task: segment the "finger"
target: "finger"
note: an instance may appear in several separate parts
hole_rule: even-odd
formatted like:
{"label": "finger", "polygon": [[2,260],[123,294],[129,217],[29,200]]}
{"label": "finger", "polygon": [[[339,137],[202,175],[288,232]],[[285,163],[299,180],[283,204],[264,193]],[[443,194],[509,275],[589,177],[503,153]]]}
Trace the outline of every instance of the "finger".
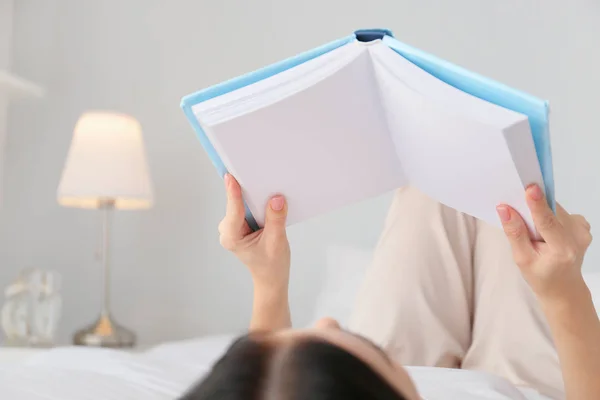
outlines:
{"label": "finger", "polygon": [[224,234],[226,233],[233,236],[239,237],[243,236],[248,229],[246,229],[247,225],[245,218],[245,209],[240,185],[232,175],[226,173],[225,178],[225,182],[227,197],[226,215],[222,223]]}
{"label": "finger", "polygon": [[526,200],[534,221],[536,228],[546,243],[552,246],[562,246],[565,242],[565,236],[563,228],[557,217],[549,206],[542,190],[538,185],[530,185],[526,191]]}
{"label": "finger", "polygon": [[556,215],[560,222],[565,221],[569,219],[570,217],[570,213],[567,211],[557,202],[556,205]]}
{"label": "finger", "polygon": [[588,248],[592,241],[591,227],[588,221],[583,216],[579,215],[570,215],[571,221],[570,221],[572,229],[572,234],[575,238],[578,244],[584,248],[584,250]]}
{"label": "finger", "polygon": [[518,213],[510,207],[505,205],[501,205],[497,207],[497,212],[499,216],[506,236],[511,246],[515,262],[521,267],[523,267],[530,264],[537,255],[531,240],[529,234],[526,224]]}
{"label": "finger", "polygon": [[574,223],[586,230],[589,231],[591,230],[591,226],[587,219],[581,215],[574,214],[576,215],[571,215],[571,218]]}
{"label": "finger", "polygon": [[285,235],[287,212],[287,204],[285,198],[281,195],[276,195],[270,199],[266,210],[264,231],[266,235]]}
{"label": "finger", "polygon": [[590,223],[586,219],[586,218],[581,215],[577,214],[570,214],[558,203],[556,203],[557,213],[560,222],[567,221],[571,224],[574,224],[590,232],[591,228]]}

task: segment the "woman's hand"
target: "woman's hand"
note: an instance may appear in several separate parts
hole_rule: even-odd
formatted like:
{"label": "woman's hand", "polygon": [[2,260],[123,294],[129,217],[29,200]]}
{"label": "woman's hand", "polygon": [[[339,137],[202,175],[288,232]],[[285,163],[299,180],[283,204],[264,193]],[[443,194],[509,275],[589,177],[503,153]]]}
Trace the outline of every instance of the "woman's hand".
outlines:
{"label": "woman's hand", "polygon": [[584,255],[591,242],[590,225],[581,215],[570,215],[561,207],[557,205],[557,216],[553,213],[539,187],[533,186],[526,190],[527,201],[537,229],[545,242],[532,242],[522,219],[512,208],[501,204],[497,210],[512,248],[514,258],[523,275],[537,296],[548,322],[557,350],[568,400],[596,400],[600,397],[600,321],[593,304],[591,294],[584,281],[581,270]]}
{"label": "woman's hand", "polygon": [[288,289],[290,269],[290,249],[286,233],[287,204],[283,196],[278,195],[271,198],[267,206],[264,228],[256,232],[252,232],[245,219],[245,211],[240,184],[228,173],[225,177],[225,183],[227,194],[227,206],[226,215],[219,225],[220,241],[224,248],[234,253],[237,257],[250,271],[254,284],[254,295],[252,319],[249,330],[271,331],[291,327],[291,321],[288,302]]}
{"label": "woman's hand", "polygon": [[264,228],[256,232],[252,232],[245,219],[245,210],[240,186],[233,176],[226,174],[225,183],[227,195],[227,204],[226,215],[219,225],[220,241],[224,248],[234,253],[243,264],[249,269],[255,284],[266,285],[287,285],[289,277],[290,261],[290,249],[286,234],[286,227],[287,205],[282,195],[271,198],[267,207]]}
{"label": "woman's hand", "polygon": [[556,300],[568,297],[585,287],[581,270],[585,253],[591,242],[590,224],[581,215],[570,215],[558,204],[556,216],[551,210],[542,191],[536,184],[526,189],[526,198],[536,227],[545,242],[532,241],[524,222],[515,210],[505,205],[498,206],[497,210],[503,225],[505,233],[509,240],[513,251],[513,256],[524,277],[540,300]]}

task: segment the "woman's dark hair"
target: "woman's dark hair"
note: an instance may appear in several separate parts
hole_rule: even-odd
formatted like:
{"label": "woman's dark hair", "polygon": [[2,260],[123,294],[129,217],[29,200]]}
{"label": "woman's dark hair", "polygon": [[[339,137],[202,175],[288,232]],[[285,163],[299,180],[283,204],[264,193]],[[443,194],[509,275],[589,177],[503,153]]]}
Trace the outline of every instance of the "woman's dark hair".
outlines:
{"label": "woman's dark hair", "polygon": [[184,395],[180,400],[342,400],[406,400],[394,388],[369,366],[358,358],[340,348],[326,342],[313,339],[302,339],[289,343],[272,343],[258,336],[245,336],[234,343],[227,352],[213,367],[207,376]]}

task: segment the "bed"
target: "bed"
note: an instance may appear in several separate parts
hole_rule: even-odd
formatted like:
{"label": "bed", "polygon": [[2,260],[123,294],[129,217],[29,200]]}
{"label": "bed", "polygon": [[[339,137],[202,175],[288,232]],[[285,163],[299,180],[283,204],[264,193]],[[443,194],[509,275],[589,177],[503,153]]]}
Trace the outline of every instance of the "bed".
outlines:
{"label": "bed", "polygon": [[[132,353],[103,349],[95,349],[76,347],[65,347],[48,350],[16,349],[0,349],[0,399],[31,400],[117,400],[134,399],[163,400],[176,398],[205,373],[235,338],[234,334],[227,334],[162,344],[140,353]],[[366,266],[370,259],[370,252],[334,246],[328,252],[327,269],[321,292],[313,312],[314,319],[323,316],[332,316],[344,324],[348,319],[352,305]],[[596,306],[600,311],[600,273],[586,274],[586,280],[593,293]],[[343,281],[337,278],[344,276]]]}
{"label": "bed", "polygon": [[162,344],[143,352],[137,353],[106,349],[78,347],[62,347],[36,352],[28,352],[17,356],[12,349],[13,355],[5,358],[3,373],[0,377],[0,398],[15,400],[97,400],[119,400],[132,399],[163,400],[176,398],[208,371],[210,367],[234,339],[235,335],[222,335],[193,340]]}

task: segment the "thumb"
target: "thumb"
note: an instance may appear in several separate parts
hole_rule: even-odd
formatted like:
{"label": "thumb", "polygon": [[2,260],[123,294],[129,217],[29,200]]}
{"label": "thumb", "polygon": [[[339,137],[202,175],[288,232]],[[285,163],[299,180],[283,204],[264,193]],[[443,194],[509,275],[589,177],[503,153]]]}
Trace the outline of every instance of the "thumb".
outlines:
{"label": "thumb", "polygon": [[497,208],[497,212],[502,224],[504,232],[511,246],[514,260],[519,267],[525,267],[532,262],[537,254],[531,241],[527,227],[520,215],[513,209],[506,205],[499,205]]}
{"label": "thumb", "polygon": [[287,206],[285,198],[281,195],[277,195],[271,198],[267,206],[265,217],[265,224],[264,229],[266,234],[285,234],[287,211]]}

